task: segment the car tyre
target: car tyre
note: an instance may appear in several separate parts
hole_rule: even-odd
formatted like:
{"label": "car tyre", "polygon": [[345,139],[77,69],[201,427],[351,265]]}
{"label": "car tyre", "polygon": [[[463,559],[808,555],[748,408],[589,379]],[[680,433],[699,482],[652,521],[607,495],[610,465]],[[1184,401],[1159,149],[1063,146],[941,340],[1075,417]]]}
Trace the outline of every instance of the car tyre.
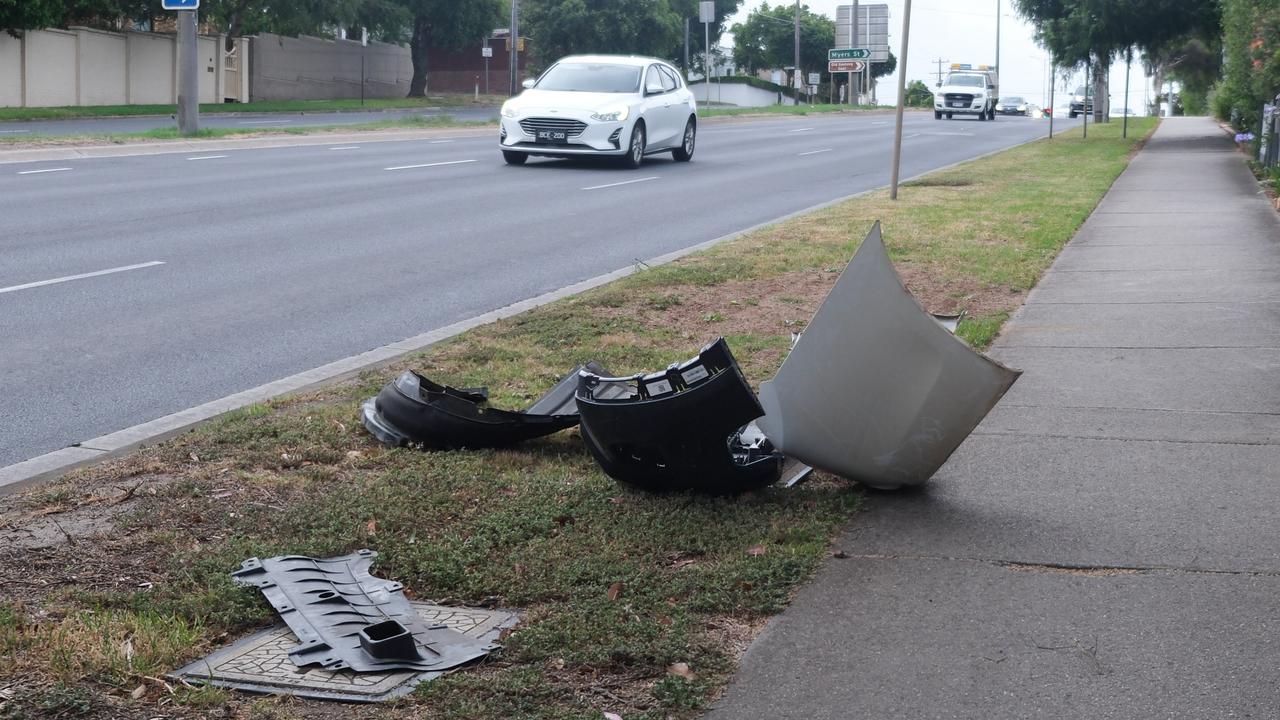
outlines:
{"label": "car tyre", "polygon": [[1069,112],[1069,116],[1072,120],[1073,119],[1077,117],[1077,113],[1073,111]]}
{"label": "car tyre", "polygon": [[942,117],[942,112],[940,111],[935,110],[934,112],[934,116],[935,120],[940,120]]}
{"label": "car tyre", "polygon": [[953,113],[948,112],[947,114],[946,112],[946,118],[949,120],[953,119]]}
{"label": "car tyre", "polygon": [[988,119],[987,112],[984,110],[979,113],[977,119],[980,121],[985,121]]}
{"label": "car tyre", "polygon": [[527,161],[528,157],[527,153],[508,151],[504,150],[502,153],[504,159],[507,164],[514,165],[522,165]]}
{"label": "car tyre", "polygon": [[640,167],[643,161],[646,144],[646,135],[645,126],[642,120],[637,120],[632,132],[627,154],[623,156],[622,160],[624,167],[631,169],[635,169]]}
{"label": "car tyre", "polygon": [[696,141],[696,124],[694,119],[690,118],[687,123],[685,128],[681,146],[673,150],[672,153],[675,160],[681,162],[687,162],[691,160],[695,149]]}

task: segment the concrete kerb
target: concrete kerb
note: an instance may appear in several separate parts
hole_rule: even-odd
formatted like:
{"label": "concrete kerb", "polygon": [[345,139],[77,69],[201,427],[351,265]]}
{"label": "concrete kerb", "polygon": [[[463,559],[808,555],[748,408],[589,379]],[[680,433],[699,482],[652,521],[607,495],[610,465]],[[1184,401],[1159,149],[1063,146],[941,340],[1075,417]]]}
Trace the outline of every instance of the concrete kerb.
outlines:
{"label": "concrete kerb", "polygon": [[[660,266],[764,228],[881,190],[882,186],[816,204],[725,235],[597,276],[424,333],[216,400],[0,468],[0,496],[55,479],[73,470],[120,456],[132,450],[172,438],[202,423],[243,407],[338,382],[386,365],[467,331],[586,291],[633,274],[643,268]],[[903,179],[903,183],[1001,153],[1041,139],[1034,138],[1015,145],[944,166]]]}

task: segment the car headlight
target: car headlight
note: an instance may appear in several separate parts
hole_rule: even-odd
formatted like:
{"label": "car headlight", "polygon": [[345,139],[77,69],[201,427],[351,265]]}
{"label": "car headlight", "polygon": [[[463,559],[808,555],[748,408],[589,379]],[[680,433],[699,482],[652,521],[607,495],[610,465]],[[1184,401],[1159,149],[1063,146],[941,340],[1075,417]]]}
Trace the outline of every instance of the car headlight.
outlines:
{"label": "car headlight", "polygon": [[590,117],[594,120],[602,122],[608,122],[625,121],[629,115],[629,108],[625,106],[612,108],[607,111],[593,113]]}
{"label": "car headlight", "polygon": [[1027,107],[1026,105],[1018,105],[1016,109],[1019,111],[1024,111],[1028,108]]}
{"label": "car headlight", "polygon": [[511,106],[509,102],[503,104],[501,111],[501,116],[508,118],[516,118],[517,112],[515,108]]}

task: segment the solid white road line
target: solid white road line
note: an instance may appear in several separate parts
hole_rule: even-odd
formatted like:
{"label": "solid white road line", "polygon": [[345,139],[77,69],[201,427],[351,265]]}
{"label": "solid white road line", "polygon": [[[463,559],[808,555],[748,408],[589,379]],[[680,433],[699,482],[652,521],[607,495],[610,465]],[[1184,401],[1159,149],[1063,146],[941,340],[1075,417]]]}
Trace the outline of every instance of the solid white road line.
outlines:
{"label": "solid white road line", "polygon": [[792,129],[787,132],[795,133],[812,130],[815,128],[809,127],[805,127],[803,128]]}
{"label": "solid white road line", "polygon": [[400,166],[388,167],[383,169],[387,171],[440,166],[472,163],[477,161],[473,159],[466,160],[452,161]]}
{"label": "solid white road line", "polygon": [[822,153],[829,152],[833,150],[832,148],[826,148],[817,150],[799,153],[798,152],[798,156],[804,156],[817,154]]}
{"label": "solid white road line", "polygon": [[149,262],[68,276],[2,288],[0,288],[0,294],[12,292],[76,280],[95,277],[166,264],[161,261],[151,261]]}
{"label": "solid white road line", "polygon": [[33,170],[23,171],[19,171],[17,174],[21,175],[43,173],[66,171],[72,170],[72,168],[66,167],[62,167],[58,168],[50,168]]}
{"label": "solid white road line", "polygon": [[208,155],[206,156],[199,156],[189,157],[185,160],[191,161],[204,160],[226,158],[226,155]]}
{"label": "solid white road line", "polygon": [[588,187],[580,188],[585,191],[621,186],[658,179],[660,176],[651,176],[648,177],[625,181]]}
{"label": "solid white road line", "polygon": [[340,147],[331,147],[327,149],[337,151],[340,150],[350,150],[359,149],[359,146],[342,146]]}
{"label": "solid white road line", "polygon": [[451,143],[455,141],[452,139],[444,139],[440,140],[429,141],[431,142],[428,144],[440,144]]}

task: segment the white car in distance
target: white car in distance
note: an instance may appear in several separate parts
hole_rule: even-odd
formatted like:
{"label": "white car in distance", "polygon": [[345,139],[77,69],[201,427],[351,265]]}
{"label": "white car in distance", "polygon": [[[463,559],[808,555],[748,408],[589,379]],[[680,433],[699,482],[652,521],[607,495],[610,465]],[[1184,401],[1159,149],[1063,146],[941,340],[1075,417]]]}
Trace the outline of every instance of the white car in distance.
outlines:
{"label": "white car in distance", "polygon": [[628,167],[638,168],[646,155],[670,151],[678,162],[691,160],[696,143],[697,115],[695,98],[676,69],[660,59],[630,56],[583,55],[565,57],[553,64],[536,80],[525,80],[525,91],[503,103],[500,121],[500,148],[507,164],[523,164],[529,156],[565,157],[582,156],[616,156]]}

